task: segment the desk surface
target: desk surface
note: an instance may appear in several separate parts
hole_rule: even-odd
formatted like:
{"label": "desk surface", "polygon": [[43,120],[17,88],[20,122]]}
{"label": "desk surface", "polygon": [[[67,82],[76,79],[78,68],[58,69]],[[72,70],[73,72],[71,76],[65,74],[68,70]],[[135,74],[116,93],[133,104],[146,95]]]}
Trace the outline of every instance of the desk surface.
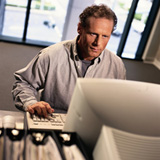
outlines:
{"label": "desk surface", "polygon": [[3,117],[9,115],[14,117],[16,122],[18,122],[23,123],[24,121],[24,112],[8,111],[2,110],[0,110],[0,119],[3,119]]}

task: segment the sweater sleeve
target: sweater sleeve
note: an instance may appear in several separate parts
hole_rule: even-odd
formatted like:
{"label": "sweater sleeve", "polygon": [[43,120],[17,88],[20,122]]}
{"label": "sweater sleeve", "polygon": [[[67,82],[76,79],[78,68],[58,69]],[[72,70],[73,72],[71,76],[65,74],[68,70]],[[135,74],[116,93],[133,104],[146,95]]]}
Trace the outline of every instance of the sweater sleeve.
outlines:
{"label": "sweater sleeve", "polygon": [[14,73],[14,76],[16,80],[14,84],[13,85],[12,94],[15,105],[18,109],[26,111],[27,107],[28,106],[33,104],[37,102],[38,100],[38,91],[44,87],[44,84],[46,72],[46,66],[47,56],[45,55],[41,55],[41,53],[40,53],[24,68]]}

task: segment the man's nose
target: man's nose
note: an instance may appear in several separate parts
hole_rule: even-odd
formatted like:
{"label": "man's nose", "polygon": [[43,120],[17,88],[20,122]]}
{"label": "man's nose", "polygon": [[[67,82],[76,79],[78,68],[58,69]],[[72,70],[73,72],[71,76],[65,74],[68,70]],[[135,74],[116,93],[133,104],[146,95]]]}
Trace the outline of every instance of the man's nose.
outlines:
{"label": "man's nose", "polygon": [[98,36],[97,36],[94,41],[93,45],[97,46],[100,45],[101,41],[100,37]]}

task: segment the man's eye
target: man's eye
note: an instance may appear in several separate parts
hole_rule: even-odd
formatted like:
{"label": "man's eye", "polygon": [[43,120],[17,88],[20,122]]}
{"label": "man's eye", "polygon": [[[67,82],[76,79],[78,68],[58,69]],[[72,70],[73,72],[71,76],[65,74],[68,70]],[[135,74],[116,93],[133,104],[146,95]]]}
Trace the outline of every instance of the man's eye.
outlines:
{"label": "man's eye", "polygon": [[103,38],[107,38],[109,36],[103,35]]}
{"label": "man's eye", "polygon": [[91,36],[96,36],[96,34],[94,33],[90,33]]}

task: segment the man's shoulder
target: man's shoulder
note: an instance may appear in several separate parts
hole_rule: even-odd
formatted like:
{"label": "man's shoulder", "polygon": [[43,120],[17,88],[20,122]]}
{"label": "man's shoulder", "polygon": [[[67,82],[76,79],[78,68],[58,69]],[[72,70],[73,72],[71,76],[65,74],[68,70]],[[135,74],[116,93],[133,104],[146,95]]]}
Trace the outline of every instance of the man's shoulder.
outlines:
{"label": "man's shoulder", "polygon": [[38,56],[40,60],[45,61],[52,61],[56,62],[57,60],[57,63],[60,59],[61,61],[65,60],[66,55],[68,57],[70,55],[71,51],[71,47],[74,42],[74,40],[68,40],[66,41],[62,41],[55,44],[49,46],[41,50]]}
{"label": "man's shoulder", "polygon": [[113,52],[106,48],[104,51],[104,57],[108,59],[109,58],[113,60],[121,61],[121,58],[120,57],[116,55],[117,54]]}
{"label": "man's shoulder", "polygon": [[60,54],[64,52],[65,51],[67,50],[65,49],[70,49],[73,44],[74,46],[74,42],[76,41],[72,40],[65,40],[67,41],[62,41],[49,46],[43,49],[41,52],[45,54],[49,54],[50,55],[51,54],[52,55],[57,53]]}
{"label": "man's shoulder", "polygon": [[104,52],[104,57],[103,55],[104,59],[103,59],[104,61],[102,62],[110,64],[112,67],[112,71],[118,76],[115,76],[119,79],[126,79],[126,69],[124,64],[122,60],[119,56],[107,49],[105,49]]}

